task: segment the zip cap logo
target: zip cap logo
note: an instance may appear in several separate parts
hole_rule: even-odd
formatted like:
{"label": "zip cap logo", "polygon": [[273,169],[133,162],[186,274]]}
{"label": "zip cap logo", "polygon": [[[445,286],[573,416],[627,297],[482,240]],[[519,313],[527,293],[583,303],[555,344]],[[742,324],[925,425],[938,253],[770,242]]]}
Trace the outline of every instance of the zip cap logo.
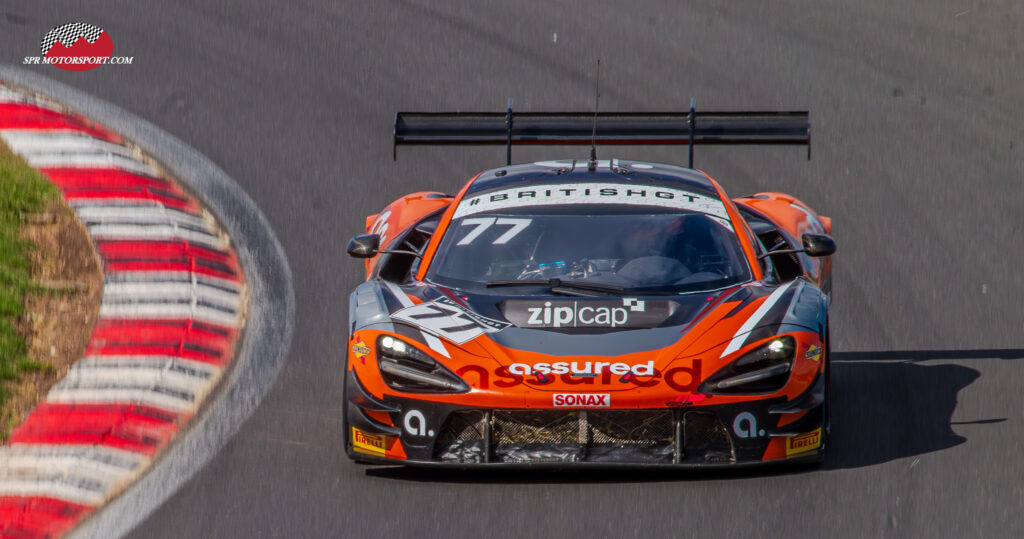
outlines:
{"label": "zip cap logo", "polygon": [[597,306],[588,305],[581,307],[575,302],[571,305],[559,306],[552,306],[552,302],[548,301],[541,307],[530,307],[526,309],[530,314],[526,324],[550,327],[566,327],[595,326],[616,328],[627,323],[631,312],[645,312],[645,301],[634,298],[622,298],[623,307]]}

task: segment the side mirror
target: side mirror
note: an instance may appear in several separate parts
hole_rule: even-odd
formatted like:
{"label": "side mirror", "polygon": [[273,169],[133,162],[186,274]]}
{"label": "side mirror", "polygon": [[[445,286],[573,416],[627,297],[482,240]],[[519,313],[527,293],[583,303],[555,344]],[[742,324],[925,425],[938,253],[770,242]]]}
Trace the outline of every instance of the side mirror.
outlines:
{"label": "side mirror", "polygon": [[366,234],[353,237],[350,241],[347,247],[347,253],[354,258],[373,258],[378,252],[380,241],[380,236],[376,234]]}
{"label": "side mirror", "polygon": [[820,257],[832,255],[836,251],[837,247],[833,238],[828,235],[822,234],[804,234],[802,237],[802,242],[807,255],[813,257]]}

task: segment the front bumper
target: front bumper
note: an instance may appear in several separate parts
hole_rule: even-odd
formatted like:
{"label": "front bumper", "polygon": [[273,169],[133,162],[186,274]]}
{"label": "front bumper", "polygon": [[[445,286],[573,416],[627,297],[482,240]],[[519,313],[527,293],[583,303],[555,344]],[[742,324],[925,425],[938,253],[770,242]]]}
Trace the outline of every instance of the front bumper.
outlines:
{"label": "front bumper", "polygon": [[821,461],[824,450],[824,380],[816,380],[805,394],[793,400],[772,399],[735,404],[671,407],[650,410],[597,408],[579,409],[507,410],[464,406],[387,396],[378,399],[364,389],[352,372],[347,378],[347,413],[346,452],[354,459],[371,463],[458,467],[499,466],[503,467],[630,466],[660,466],[712,468],[794,461]]}

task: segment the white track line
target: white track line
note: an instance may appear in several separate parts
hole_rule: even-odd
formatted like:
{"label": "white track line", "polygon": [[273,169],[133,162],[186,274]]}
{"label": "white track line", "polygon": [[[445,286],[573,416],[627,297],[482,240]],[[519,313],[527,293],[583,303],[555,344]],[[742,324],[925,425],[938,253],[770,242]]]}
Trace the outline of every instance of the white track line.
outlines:
{"label": "white track line", "polygon": [[155,241],[186,240],[191,243],[195,243],[220,249],[225,249],[229,245],[226,239],[216,235],[177,227],[172,225],[157,224],[153,225],[129,225],[119,224],[105,225],[101,224],[88,227],[90,235],[95,239],[108,240],[116,239],[121,240]]}
{"label": "white track line", "polygon": [[80,220],[86,225],[103,224],[161,224],[176,225],[200,230],[215,236],[212,223],[201,217],[187,213],[157,205],[147,205],[115,206],[104,204],[78,204],[74,209]]}
{"label": "white track line", "polygon": [[182,400],[196,401],[195,396],[205,393],[206,387],[212,379],[193,376],[182,372],[156,368],[151,369],[128,367],[113,367],[105,368],[94,366],[76,366],[70,369],[61,383],[63,390],[76,389],[91,389],[125,387],[133,389],[142,388],[150,388],[178,396]]}
{"label": "white track line", "polygon": [[35,496],[49,496],[84,505],[98,505],[117,492],[137,476],[152,459],[142,454],[99,445],[56,445],[17,444],[0,448],[0,495]]}
{"label": "white track line", "polygon": [[141,155],[126,146],[103,140],[84,133],[76,132],[64,132],[5,129],[0,136],[14,152],[24,155],[67,154],[111,154],[133,159],[141,162]]}
{"label": "white track line", "polygon": [[197,395],[191,394],[180,395],[171,393],[163,387],[147,388],[119,385],[106,387],[63,387],[55,386],[46,397],[46,402],[74,404],[97,403],[141,404],[179,413],[186,412],[194,412],[198,406]]}
{"label": "white track line", "polygon": [[0,103],[19,103],[33,105],[38,105],[38,102],[34,98],[19,92],[11,90],[4,86],[0,86]]}
{"label": "white track line", "polygon": [[83,505],[98,506],[107,499],[116,486],[114,480],[108,477],[102,480],[62,473],[58,471],[51,471],[32,469],[0,468],[0,492],[7,496],[35,496],[56,498]]}
{"label": "white track line", "polygon": [[157,169],[151,165],[127,158],[110,154],[31,154],[24,157],[30,166],[34,168],[73,168],[96,169],[119,169],[134,173],[152,176],[157,176],[159,173]]}
{"label": "white track line", "polygon": [[106,273],[104,277],[104,288],[116,284],[165,284],[194,283],[217,289],[229,293],[241,294],[243,290],[243,285],[236,281],[214,277],[189,271],[125,271]]}
{"label": "white track line", "polygon": [[230,292],[200,283],[181,282],[177,283],[123,283],[110,283],[103,287],[103,302],[122,303],[138,303],[157,302],[163,300],[193,299],[198,303],[215,304],[230,308],[236,311],[241,311],[243,299],[237,292]]}
{"label": "white track line", "polygon": [[241,317],[238,311],[231,313],[201,305],[156,303],[132,304],[117,304],[103,303],[100,308],[99,317],[104,318],[131,319],[186,319],[191,318],[195,320],[233,327],[240,325]]}
{"label": "white track line", "polygon": [[93,369],[147,369],[164,370],[182,373],[194,378],[207,380],[216,378],[222,373],[222,369],[212,364],[175,356],[157,356],[153,355],[137,356],[118,354],[105,355],[101,354],[96,354],[82,358],[72,368]]}
{"label": "white track line", "polygon": [[137,470],[149,459],[145,455],[135,452],[99,445],[37,444],[15,444],[0,447],[0,462],[2,466],[15,467],[29,467],[45,462],[60,462],[94,470],[117,474],[126,474]]}

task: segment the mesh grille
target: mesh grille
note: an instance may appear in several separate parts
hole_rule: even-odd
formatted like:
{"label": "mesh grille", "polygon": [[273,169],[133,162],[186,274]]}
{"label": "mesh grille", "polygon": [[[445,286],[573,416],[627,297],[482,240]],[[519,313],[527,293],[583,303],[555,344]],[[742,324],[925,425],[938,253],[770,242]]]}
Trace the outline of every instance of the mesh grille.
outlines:
{"label": "mesh grille", "polygon": [[543,411],[510,411],[494,410],[493,415],[493,440],[496,445],[514,443],[586,443],[585,429],[581,434],[579,418],[581,412]]}
{"label": "mesh grille", "polygon": [[[675,425],[672,410],[543,411],[497,410],[492,411],[491,429],[492,433],[490,460],[484,456],[485,412],[476,410],[453,412],[438,437],[435,447],[435,458],[443,462],[478,463],[489,461],[498,462],[624,462],[671,463],[675,454]],[[680,460],[689,463],[734,462],[731,439],[725,426],[712,411],[687,411],[683,417],[684,450]]]}
{"label": "mesh grille", "polygon": [[484,436],[484,412],[472,410],[458,411],[451,414],[444,428],[439,435],[435,447],[435,458],[444,462],[477,463],[483,462]]}
{"label": "mesh grille", "polygon": [[686,462],[733,462],[734,458],[731,439],[725,426],[713,412],[691,411],[684,414],[684,453]]}
{"label": "mesh grille", "polygon": [[588,419],[590,430],[590,442],[595,443],[654,445],[668,443],[672,443],[674,436],[673,419],[671,411],[609,411],[596,413],[591,411],[588,415]]}
{"label": "mesh grille", "polygon": [[[491,460],[498,462],[577,462],[586,461],[619,462],[671,462],[674,452],[673,431],[673,415],[671,411],[538,411],[494,410],[491,415],[492,449]],[[484,462],[484,423],[486,416],[482,411],[459,411],[450,416],[435,445],[435,458],[444,462]]]}

